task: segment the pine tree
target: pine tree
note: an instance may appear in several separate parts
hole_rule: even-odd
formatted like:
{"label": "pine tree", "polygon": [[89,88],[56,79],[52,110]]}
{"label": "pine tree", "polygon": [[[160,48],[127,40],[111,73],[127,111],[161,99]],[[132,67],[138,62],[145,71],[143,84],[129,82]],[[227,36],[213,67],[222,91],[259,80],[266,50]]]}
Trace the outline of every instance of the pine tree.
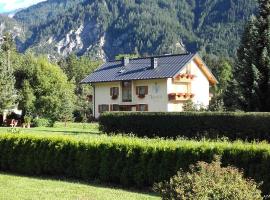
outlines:
{"label": "pine tree", "polygon": [[263,111],[270,111],[270,0],[259,0],[259,16],[257,17],[258,21],[258,32],[259,36],[257,39],[257,49],[256,47],[257,55],[257,64],[258,74],[260,78],[258,86],[259,87],[260,103],[260,110]]}
{"label": "pine tree", "polygon": [[239,47],[237,56],[238,56],[237,62],[234,70],[235,84],[236,82],[235,88],[230,88],[231,92],[236,99],[237,104],[239,104],[240,108],[247,111],[258,111],[260,107],[259,92],[260,94],[259,87],[259,81],[260,77],[259,72],[257,68],[257,49],[256,49],[258,34],[258,22],[256,17],[252,16],[249,22],[245,28],[240,47]]}
{"label": "pine tree", "polygon": [[242,39],[242,43],[238,51],[238,61],[235,69],[234,74],[237,84],[238,99],[241,107],[247,111],[270,111],[270,0],[259,0],[259,12],[257,17],[252,17],[246,28],[245,32]]}

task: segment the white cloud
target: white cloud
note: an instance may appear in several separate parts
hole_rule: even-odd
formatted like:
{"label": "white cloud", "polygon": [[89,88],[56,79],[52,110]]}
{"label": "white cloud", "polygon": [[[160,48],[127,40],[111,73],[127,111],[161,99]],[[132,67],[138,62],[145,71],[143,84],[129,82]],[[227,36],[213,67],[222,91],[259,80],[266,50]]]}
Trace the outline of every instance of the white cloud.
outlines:
{"label": "white cloud", "polygon": [[22,8],[25,8],[37,3],[44,1],[47,1],[45,0],[0,0],[0,10],[3,12],[7,12]]}

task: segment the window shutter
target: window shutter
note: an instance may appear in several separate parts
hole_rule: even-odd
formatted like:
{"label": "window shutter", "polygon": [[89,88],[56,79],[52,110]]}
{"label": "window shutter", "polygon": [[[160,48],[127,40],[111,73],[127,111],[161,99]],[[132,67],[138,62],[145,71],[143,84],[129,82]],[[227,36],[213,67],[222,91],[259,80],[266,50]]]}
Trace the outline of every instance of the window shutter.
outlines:
{"label": "window shutter", "polygon": [[145,95],[148,95],[148,86],[145,86]]}
{"label": "window shutter", "polygon": [[136,95],[140,94],[139,93],[139,87],[137,85],[136,90]]}
{"label": "window shutter", "polygon": [[119,96],[119,88],[118,86],[116,90],[117,92],[117,96]]}
{"label": "window shutter", "polygon": [[145,111],[148,111],[148,104],[146,104],[145,107]]}
{"label": "window shutter", "polygon": [[113,105],[111,103],[110,107],[110,111],[113,111]]}
{"label": "window shutter", "polygon": [[98,112],[101,113],[101,105],[98,105]]}
{"label": "window shutter", "polygon": [[139,111],[139,105],[136,105],[136,111]]}

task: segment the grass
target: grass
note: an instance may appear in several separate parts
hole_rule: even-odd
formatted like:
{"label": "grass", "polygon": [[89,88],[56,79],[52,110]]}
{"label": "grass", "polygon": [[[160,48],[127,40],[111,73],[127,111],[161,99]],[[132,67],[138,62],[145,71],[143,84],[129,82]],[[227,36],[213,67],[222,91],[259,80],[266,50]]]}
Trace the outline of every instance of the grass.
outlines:
{"label": "grass", "polygon": [[[17,131],[21,133],[45,135],[62,135],[78,137],[87,137],[96,136],[101,134],[98,129],[98,125],[97,123],[93,123],[91,124],[87,124],[87,126],[81,126],[65,127],[61,126],[53,127],[40,127],[27,129],[25,128],[16,128],[16,132]],[[0,127],[0,133],[7,133],[11,132],[11,128],[9,127]]]}
{"label": "grass", "polygon": [[160,199],[160,198],[151,194],[145,194],[118,189],[112,188],[93,185],[89,185],[80,183],[69,182],[58,180],[32,178],[20,176],[4,174],[0,173],[0,199],[11,200],[76,200],[156,200]]}

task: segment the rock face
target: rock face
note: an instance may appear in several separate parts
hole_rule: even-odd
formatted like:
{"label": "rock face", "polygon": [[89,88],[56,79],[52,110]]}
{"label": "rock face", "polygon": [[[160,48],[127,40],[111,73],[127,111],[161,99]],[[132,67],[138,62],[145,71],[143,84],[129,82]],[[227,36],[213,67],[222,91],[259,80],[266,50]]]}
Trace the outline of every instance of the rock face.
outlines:
{"label": "rock face", "polygon": [[[49,0],[17,12],[12,19],[4,16],[0,16],[0,34],[7,32],[11,32],[16,39],[19,51],[23,52],[30,48],[37,53],[48,54],[53,57],[66,56],[72,53],[80,55],[87,55],[99,59],[112,59],[116,54],[131,53],[137,53],[144,55],[175,53],[186,51],[198,51],[214,54],[229,56],[233,56],[238,45],[241,34],[244,24],[256,7],[254,0],[240,0],[236,1],[220,0],[176,0],[172,1],[156,0],[132,0],[128,1],[118,0]],[[245,10],[241,9],[244,4]]]}
{"label": "rock face", "polygon": [[23,39],[24,36],[25,38],[25,33],[23,27],[15,20],[9,17],[4,15],[0,15],[0,35],[1,37],[4,33],[9,32],[13,35],[14,38],[19,38]]}

